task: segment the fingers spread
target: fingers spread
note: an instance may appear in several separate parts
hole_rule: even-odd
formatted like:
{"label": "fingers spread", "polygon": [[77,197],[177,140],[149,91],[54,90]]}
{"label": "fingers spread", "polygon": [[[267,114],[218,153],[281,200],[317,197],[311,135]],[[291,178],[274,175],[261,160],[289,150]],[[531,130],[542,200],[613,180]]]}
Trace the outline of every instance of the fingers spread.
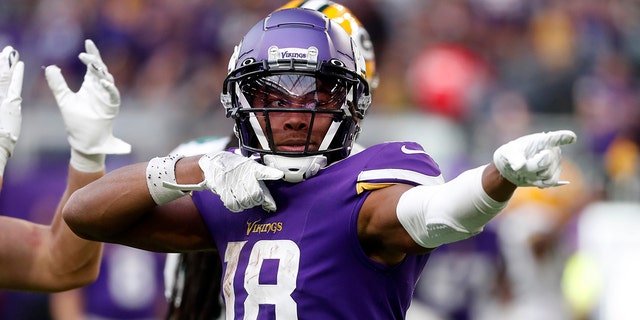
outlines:
{"label": "fingers spread", "polygon": [[15,51],[13,47],[9,45],[10,46],[5,46],[1,52],[0,53],[0,57],[4,58],[9,56],[9,54],[13,51]]}
{"label": "fingers spread", "polygon": [[22,61],[18,61],[16,65],[15,64],[15,69],[13,73],[10,85],[8,89],[7,97],[14,99],[20,98],[22,89],[24,72],[24,64]]}
{"label": "fingers spread", "polygon": [[99,59],[100,57],[100,53],[97,47],[93,41],[89,39],[86,39],[85,42],[85,51],[90,54],[98,57]]}
{"label": "fingers spread", "polygon": [[79,60],[81,60],[84,64],[88,66],[95,65],[94,69],[100,69],[101,66],[102,68],[100,61],[101,62],[96,56],[88,53],[83,52],[78,55]]}
{"label": "fingers spread", "polygon": [[117,108],[119,107],[120,101],[120,96],[119,91],[113,82],[109,81],[105,79],[101,79],[100,81],[100,85],[106,90],[109,96],[109,100],[110,104],[111,104]]}
{"label": "fingers spread", "polygon": [[[17,51],[10,46],[6,46],[0,53],[0,100],[4,99],[8,93],[9,86],[12,85],[15,77],[15,67],[18,62],[19,55]],[[21,78],[19,82],[22,82]]]}
{"label": "fingers spread", "polygon": [[83,52],[78,55],[78,57],[87,67],[87,73],[90,73],[101,79],[106,79],[112,82],[115,81],[113,77],[108,71],[107,67],[104,63],[99,57]]}
{"label": "fingers spread", "polygon": [[6,61],[8,65],[10,68],[16,64],[19,59],[19,54],[17,50],[16,50],[11,46],[6,46],[2,51],[0,54],[0,59],[8,59],[6,60],[1,62],[1,63],[5,63],[5,61]]}
{"label": "fingers spread", "polygon": [[60,104],[60,100],[63,96],[71,91],[68,86],[63,76],[62,76],[60,68],[54,65],[51,65],[45,68],[45,77],[50,88],[59,104]]}

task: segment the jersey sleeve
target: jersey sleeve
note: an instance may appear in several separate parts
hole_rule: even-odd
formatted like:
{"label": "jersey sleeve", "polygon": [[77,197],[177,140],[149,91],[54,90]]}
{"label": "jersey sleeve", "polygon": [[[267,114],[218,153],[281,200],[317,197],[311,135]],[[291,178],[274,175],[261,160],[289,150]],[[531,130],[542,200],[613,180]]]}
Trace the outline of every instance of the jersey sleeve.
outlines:
{"label": "jersey sleeve", "polygon": [[373,190],[388,186],[388,185],[400,183],[412,185],[435,185],[445,183],[440,169],[436,162],[426,153],[420,144],[413,142],[388,142],[371,147],[354,156],[365,158],[367,162],[363,169],[358,175],[357,186],[359,192],[366,190]]}

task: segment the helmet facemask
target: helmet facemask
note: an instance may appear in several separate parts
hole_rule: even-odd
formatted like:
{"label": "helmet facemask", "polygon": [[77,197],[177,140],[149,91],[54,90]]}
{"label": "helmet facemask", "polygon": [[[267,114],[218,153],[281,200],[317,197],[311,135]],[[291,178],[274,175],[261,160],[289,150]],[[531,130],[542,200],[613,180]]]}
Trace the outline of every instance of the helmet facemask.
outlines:
{"label": "helmet facemask", "polygon": [[357,108],[359,92],[367,90],[356,74],[346,74],[341,69],[339,61],[333,61],[323,68],[323,72],[277,71],[245,72],[251,68],[250,63],[242,70],[237,70],[241,75],[237,77],[230,75],[225,83],[228,93],[229,106],[228,115],[236,119],[236,128],[242,151],[247,154],[277,155],[290,157],[325,156],[328,163],[344,158],[349,154],[354,139],[359,131],[358,121],[364,116],[363,111]]}
{"label": "helmet facemask", "polygon": [[223,84],[221,100],[228,116],[235,119],[235,130],[239,140],[241,150],[245,156],[260,154],[265,164],[284,170],[286,181],[297,182],[316,174],[319,169],[338,160],[346,158],[359,131],[359,122],[364,116],[371,101],[369,86],[366,80],[365,61],[357,46],[344,29],[317,11],[309,9],[283,9],[273,13],[253,27],[234,51],[229,64],[229,73]]}

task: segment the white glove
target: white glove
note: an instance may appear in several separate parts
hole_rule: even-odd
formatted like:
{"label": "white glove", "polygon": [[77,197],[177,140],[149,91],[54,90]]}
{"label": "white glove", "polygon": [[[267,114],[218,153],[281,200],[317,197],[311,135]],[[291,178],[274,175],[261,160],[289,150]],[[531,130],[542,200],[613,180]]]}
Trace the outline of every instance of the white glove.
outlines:
{"label": "white glove", "polygon": [[509,142],[503,145],[496,150],[493,157],[494,163],[502,176],[512,183],[520,187],[525,186],[535,186],[539,188],[545,188],[568,184],[570,182],[564,181],[559,181],[561,170],[560,164],[561,160],[561,151],[560,146],[575,142],[577,138],[575,133],[569,130],[561,130],[552,132],[538,133],[524,136]]}
{"label": "white glove", "polygon": [[185,191],[190,190],[203,190],[207,189],[220,196],[223,203],[231,212],[239,212],[260,205],[267,211],[276,211],[276,204],[263,180],[279,180],[285,175],[281,170],[263,165],[248,157],[224,151],[220,151],[203,155],[198,163],[204,174],[204,181],[199,184],[191,185],[182,185],[167,183],[162,184],[166,187]]}
{"label": "white glove", "polygon": [[85,43],[85,52],[80,53],[78,57],[87,67],[83,82],[78,92],[74,93],[70,90],[58,67],[54,65],[48,66],[45,70],[46,79],[60,109],[66,128],[69,142],[72,148],[72,165],[73,163],[73,150],[85,155],[124,154],[131,152],[131,145],[113,136],[113,120],[119,111],[121,100],[119,92],[114,83],[114,78],[108,71],[107,67],[104,63],[97,48],[93,42],[87,39]]}
{"label": "white glove", "polygon": [[6,46],[0,54],[0,176],[3,176],[5,167],[9,157],[13,154],[15,146],[20,135],[22,118],[21,113],[21,104],[22,100],[21,95],[24,72],[24,63],[19,60],[19,53],[12,46]]}

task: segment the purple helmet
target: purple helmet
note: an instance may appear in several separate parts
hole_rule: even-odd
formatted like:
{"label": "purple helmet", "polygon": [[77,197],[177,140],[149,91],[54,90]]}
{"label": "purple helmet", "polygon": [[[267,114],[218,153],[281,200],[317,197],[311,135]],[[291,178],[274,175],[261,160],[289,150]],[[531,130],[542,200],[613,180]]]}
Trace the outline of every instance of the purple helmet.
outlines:
{"label": "purple helmet", "polygon": [[[236,120],[235,130],[240,142],[240,147],[245,155],[255,154],[294,157],[323,156],[328,163],[345,158],[350,153],[352,144],[359,131],[359,120],[363,118],[371,101],[369,85],[365,79],[365,60],[347,32],[340,26],[318,11],[310,9],[293,8],[280,10],[272,13],[253,27],[236,47],[229,63],[229,72],[224,82],[221,99],[228,116]],[[296,113],[304,113],[311,118],[304,150],[288,151],[276,150],[269,118],[275,114],[292,116]],[[322,143],[314,151],[309,146],[314,119],[331,117],[332,121]],[[272,92],[296,97],[312,95],[316,97],[301,104],[288,101],[276,103],[272,101],[265,103],[263,98]],[[256,119],[261,118],[262,126]]]}

